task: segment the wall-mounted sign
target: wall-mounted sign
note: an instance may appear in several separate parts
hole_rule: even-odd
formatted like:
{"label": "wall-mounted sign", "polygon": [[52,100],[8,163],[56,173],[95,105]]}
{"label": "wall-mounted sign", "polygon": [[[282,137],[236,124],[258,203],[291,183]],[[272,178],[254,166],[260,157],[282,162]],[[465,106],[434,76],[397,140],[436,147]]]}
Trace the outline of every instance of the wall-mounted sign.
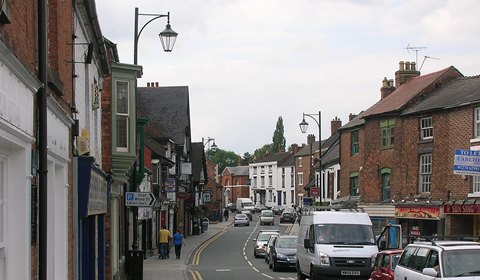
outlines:
{"label": "wall-mounted sign", "polygon": [[418,219],[439,220],[440,218],[440,207],[421,207],[423,206],[415,207],[408,207],[410,206],[400,207],[398,205],[395,209],[395,218],[401,218]]}
{"label": "wall-mounted sign", "polygon": [[165,178],[163,183],[164,191],[168,193],[171,192],[176,192],[176,178]]}
{"label": "wall-mounted sign", "polygon": [[153,206],[155,202],[155,197],[152,193],[148,192],[128,192],[126,193],[125,202],[125,206],[149,207]]}
{"label": "wall-mounted sign", "polygon": [[479,214],[480,212],[480,204],[465,204],[463,205],[444,205],[444,213],[447,214]]}
{"label": "wall-mounted sign", "polygon": [[473,175],[480,175],[480,151],[470,150],[464,150],[458,149],[455,151],[454,164],[454,174]]}
{"label": "wall-mounted sign", "polygon": [[99,108],[100,106],[100,89],[97,83],[94,83],[92,86],[92,110],[95,110]]}

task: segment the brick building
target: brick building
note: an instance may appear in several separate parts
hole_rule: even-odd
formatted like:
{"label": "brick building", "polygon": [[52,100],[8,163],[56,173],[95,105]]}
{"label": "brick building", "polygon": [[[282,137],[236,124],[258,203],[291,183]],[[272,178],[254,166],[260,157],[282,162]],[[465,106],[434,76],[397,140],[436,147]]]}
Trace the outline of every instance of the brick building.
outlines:
{"label": "brick building", "polygon": [[236,203],[237,198],[250,198],[249,170],[247,166],[238,166],[234,167],[226,167],[221,174],[221,178],[220,182],[223,187],[223,192],[224,196],[223,201],[223,205],[227,207],[229,203],[237,204]]}

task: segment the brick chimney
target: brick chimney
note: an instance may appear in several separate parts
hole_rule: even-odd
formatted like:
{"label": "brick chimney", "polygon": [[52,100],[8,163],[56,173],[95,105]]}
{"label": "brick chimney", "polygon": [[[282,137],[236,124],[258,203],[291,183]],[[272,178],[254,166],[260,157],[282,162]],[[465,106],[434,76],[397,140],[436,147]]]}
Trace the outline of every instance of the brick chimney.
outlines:
{"label": "brick chimney", "polygon": [[411,78],[416,77],[420,75],[420,72],[416,70],[416,63],[414,62],[406,62],[400,61],[399,64],[399,70],[395,72],[395,87],[397,88],[401,86],[403,84],[409,81]]}
{"label": "brick chimney", "polygon": [[307,137],[307,144],[309,145],[314,143],[315,141],[315,135],[311,134],[310,133]]}
{"label": "brick chimney", "polygon": [[302,147],[299,147],[298,144],[291,144],[291,152],[294,154],[298,152],[299,152]]}
{"label": "brick chimney", "polygon": [[396,88],[395,88],[393,83],[393,79],[387,80],[387,79],[385,76],[382,82],[381,93],[381,100],[388,96],[389,95],[393,92],[394,92]]}
{"label": "brick chimney", "polygon": [[335,134],[342,125],[342,121],[336,116],[331,122],[331,135]]}
{"label": "brick chimney", "polygon": [[359,115],[350,113],[349,116],[349,121],[351,121]]}

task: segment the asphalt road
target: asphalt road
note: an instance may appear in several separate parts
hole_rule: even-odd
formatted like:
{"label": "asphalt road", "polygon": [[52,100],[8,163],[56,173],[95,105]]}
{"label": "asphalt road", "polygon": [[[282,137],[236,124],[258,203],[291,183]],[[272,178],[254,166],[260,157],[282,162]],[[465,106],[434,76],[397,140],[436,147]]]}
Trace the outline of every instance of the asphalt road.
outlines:
{"label": "asphalt road", "polygon": [[275,217],[275,226],[260,226],[258,219],[260,214],[255,214],[249,226],[238,226],[240,227],[229,226],[224,232],[200,247],[194,255],[192,262],[188,268],[192,280],[242,280],[265,279],[292,280],[296,279],[296,272],[293,270],[283,270],[275,272],[270,269],[263,258],[254,258],[253,253],[254,241],[260,229],[278,229],[282,235],[291,224],[279,224],[279,216]]}

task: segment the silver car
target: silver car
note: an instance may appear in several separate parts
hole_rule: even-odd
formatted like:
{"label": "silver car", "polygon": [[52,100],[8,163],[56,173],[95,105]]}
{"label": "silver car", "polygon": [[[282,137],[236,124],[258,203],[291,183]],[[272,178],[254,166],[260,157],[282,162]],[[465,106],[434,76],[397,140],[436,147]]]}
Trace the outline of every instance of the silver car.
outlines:
{"label": "silver car", "polygon": [[268,224],[270,225],[274,225],[274,214],[272,210],[262,210],[260,216],[260,225]]}
{"label": "silver car", "polygon": [[249,217],[245,214],[236,214],[234,218],[234,226],[242,225],[249,226],[250,221]]}
{"label": "silver car", "polygon": [[260,230],[260,232],[257,237],[256,239],[253,239],[254,243],[254,257],[264,256],[265,254],[268,241],[272,235],[278,236],[279,234],[279,230]]}

